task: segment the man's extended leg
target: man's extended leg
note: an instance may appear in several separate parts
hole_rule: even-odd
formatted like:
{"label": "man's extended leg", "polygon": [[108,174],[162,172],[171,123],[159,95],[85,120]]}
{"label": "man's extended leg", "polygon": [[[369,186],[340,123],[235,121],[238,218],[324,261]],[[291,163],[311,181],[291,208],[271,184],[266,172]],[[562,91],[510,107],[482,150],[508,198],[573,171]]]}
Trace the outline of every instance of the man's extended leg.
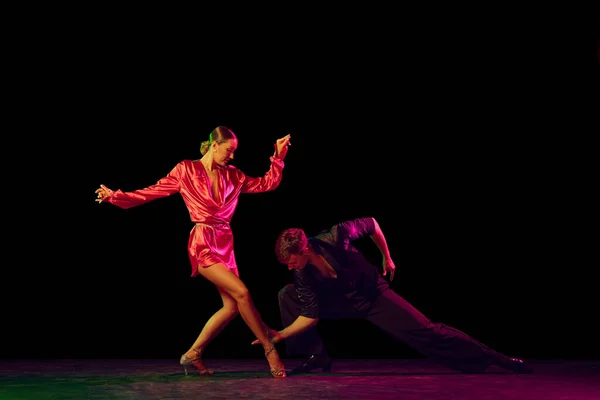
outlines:
{"label": "man's extended leg", "polygon": [[367,319],[398,340],[407,344],[422,354],[435,360],[453,369],[465,372],[483,372],[491,365],[497,365],[521,373],[531,373],[531,368],[524,364],[522,360],[508,357],[491,349],[468,335],[456,329],[440,323],[433,323],[419,311],[399,295],[389,288],[386,282],[382,278],[380,294],[368,312]]}

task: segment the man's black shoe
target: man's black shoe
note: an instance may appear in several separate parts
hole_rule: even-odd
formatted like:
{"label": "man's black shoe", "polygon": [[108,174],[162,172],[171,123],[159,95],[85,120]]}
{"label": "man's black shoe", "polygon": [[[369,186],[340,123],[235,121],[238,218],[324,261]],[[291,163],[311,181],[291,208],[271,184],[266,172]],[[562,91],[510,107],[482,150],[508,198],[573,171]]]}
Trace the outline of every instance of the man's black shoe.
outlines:
{"label": "man's black shoe", "polygon": [[332,363],[332,359],[327,355],[321,355],[313,354],[304,362],[299,366],[295,368],[291,371],[291,374],[295,374],[306,373],[310,372],[315,369],[321,368],[323,372],[329,372],[331,368]]}
{"label": "man's black shoe", "polygon": [[513,357],[501,356],[496,359],[496,364],[501,367],[512,371],[516,373],[523,374],[530,374],[533,372],[533,368],[527,364],[523,360]]}

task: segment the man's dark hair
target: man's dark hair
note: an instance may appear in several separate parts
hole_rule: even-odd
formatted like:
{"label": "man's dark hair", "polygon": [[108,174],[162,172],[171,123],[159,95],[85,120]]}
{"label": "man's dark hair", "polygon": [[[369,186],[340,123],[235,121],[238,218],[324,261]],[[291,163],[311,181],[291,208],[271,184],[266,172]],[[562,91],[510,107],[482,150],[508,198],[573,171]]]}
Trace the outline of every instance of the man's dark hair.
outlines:
{"label": "man's dark hair", "polygon": [[292,255],[297,254],[304,250],[308,244],[308,240],[303,230],[298,228],[290,228],[283,231],[277,238],[275,246],[275,251],[277,258],[280,263],[284,263]]}

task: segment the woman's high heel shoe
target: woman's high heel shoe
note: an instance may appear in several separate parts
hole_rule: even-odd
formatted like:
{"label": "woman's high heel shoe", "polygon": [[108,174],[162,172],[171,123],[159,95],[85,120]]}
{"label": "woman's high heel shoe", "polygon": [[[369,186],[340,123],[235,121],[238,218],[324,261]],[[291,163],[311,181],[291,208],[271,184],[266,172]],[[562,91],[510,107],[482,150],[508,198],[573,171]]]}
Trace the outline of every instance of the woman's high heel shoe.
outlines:
{"label": "woman's high heel shoe", "polygon": [[[283,378],[287,376],[286,375],[285,367],[281,362],[279,359],[280,364],[281,363],[280,367],[270,368],[270,371],[273,377],[279,378]],[[268,350],[265,351],[265,355],[268,361],[268,355],[275,350],[275,346],[271,346]]]}
{"label": "woman's high heel shoe", "polygon": [[191,366],[195,368],[199,375],[205,376],[208,375],[213,375],[214,371],[207,369],[202,362],[201,357],[201,352],[196,349],[191,349],[197,353],[197,357],[193,359],[186,357],[185,354],[181,356],[180,363],[183,366],[186,377],[188,374],[187,366]]}

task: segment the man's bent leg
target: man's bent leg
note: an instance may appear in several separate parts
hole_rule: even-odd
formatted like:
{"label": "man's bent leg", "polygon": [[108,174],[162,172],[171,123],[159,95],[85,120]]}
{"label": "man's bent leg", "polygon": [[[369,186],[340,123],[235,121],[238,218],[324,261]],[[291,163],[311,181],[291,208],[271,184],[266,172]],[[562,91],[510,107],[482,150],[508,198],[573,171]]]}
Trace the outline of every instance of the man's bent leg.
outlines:
{"label": "man's bent leg", "polygon": [[[324,350],[324,345],[320,336],[318,335],[316,327],[313,327],[300,334],[286,339],[285,344],[288,355],[304,355],[321,354]],[[301,306],[298,300],[294,284],[289,284],[280,290],[278,295],[279,305],[282,322],[284,328],[292,324],[298,317],[301,311]]]}

